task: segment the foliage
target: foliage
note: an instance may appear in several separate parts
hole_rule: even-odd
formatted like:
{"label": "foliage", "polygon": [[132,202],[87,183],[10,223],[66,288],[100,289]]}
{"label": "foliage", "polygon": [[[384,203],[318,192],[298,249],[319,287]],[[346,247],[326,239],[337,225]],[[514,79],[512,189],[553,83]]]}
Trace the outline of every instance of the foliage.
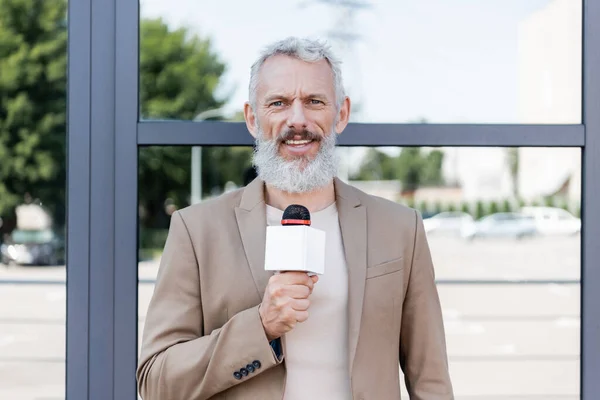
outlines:
{"label": "foliage", "polygon": [[389,155],[374,148],[370,148],[365,155],[360,168],[358,172],[353,175],[352,179],[357,180],[365,180],[369,181],[374,180],[391,180],[398,179],[396,174],[397,166],[397,162],[396,158],[389,156]]}
{"label": "foliage", "polygon": [[210,40],[193,35],[185,28],[171,30],[162,19],[149,19],[141,21],[140,34],[140,95],[141,117],[147,119],[169,119],[192,120],[199,112],[219,108],[224,104],[222,100],[216,99],[214,93],[226,68],[214,52]]}
{"label": "foliage", "polygon": [[53,214],[55,225],[64,225],[66,169],[65,165],[66,109],[67,32],[66,17],[67,5],[65,0],[0,0],[0,161],[0,215],[11,215],[16,205],[22,202],[27,192],[39,200]]}
{"label": "foliage", "polygon": [[436,214],[440,213],[444,211],[442,204],[440,201],[436,201],[434,204],[434,210],[433,210],[435,214]]}
{"label": "foliage", "polygon": [[512,210],[512,206],[509,200],[507,199],[505,199],[502,203],[502,205],[500,211],[505,212],[511,212]]}
{"label": "foliage", "polygon": [[444,154],[439,150],[435,150],[425,153],[418,147],[408,147],[403,149],[397,157],[393,157],[376,149],[369,149],[357,173],[352,176],[352,180],[401,180],[404,191],[413,191],[421,186],[428,185],[438,185],[443,184],[442,169],[443,158]]}
{"label": "foliage", "polygon": [[417,209],[418,210],[422,213],[425,213],[429,211],[429,209],[428,205],[426,201],[423,200],[419,202]]}
{"label": "foliage", "polygon": [[[210,40],[202,39],[183,28],[172,30],[160,19],[143,20],[141,24],[140,73],[140,95],[141,117],[145,119],[164,119],[193,120],[201,111],[216,110],[223,106],[225,99],[218,99],[215,93],[225,69],[225,65],[212,49]],[[145,212],[141,222],[147,227],[164,227],[168,222],[168,216],[164,211],[166,199],[178,208],[189,205],[191,174],[191,149],[187,147],[152,147],[141,149],[139,156],[139,201]],[[241,184],[241,171],[250,164],[251,148],[239,149],[204,147],[202,151],[202,193],[207,194],[213,193],[215,187],[221,188],[229,180]]]}
{"label": "foliage", "polygon": [[462,202],[460,210],[465,213],[470,214],[471,214],[471,208],[468,202]]}
{"label": "foliage", "polygon": [[479,219],[481,218],[487,214],[482,201],[477,201],[476,206],[474,219]]}
{"label": "foliage", "polygon": [[511,178],[513,192],[512,194],[515,198],[519,197],[519,169],[520,165],[519,152],[519,148],[513,148],[506,148],[507,162]]}
{"label": "foliage", "polygon": [[489,205],[488,212],[488,214],[494,214],[499,212],[499,210],[498,203],[495,201],[491,201]]}

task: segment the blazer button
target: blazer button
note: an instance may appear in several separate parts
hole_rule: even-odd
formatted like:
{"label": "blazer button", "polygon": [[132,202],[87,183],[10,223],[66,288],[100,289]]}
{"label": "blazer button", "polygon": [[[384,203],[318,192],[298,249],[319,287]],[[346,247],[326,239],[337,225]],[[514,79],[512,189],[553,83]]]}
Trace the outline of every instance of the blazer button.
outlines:
{"label": "blazer button", "polygon": [[241,380],[242,378],[242,374],[239,372],[237,371],[233,373],[233,376],[236,378],[234,379]]}
{"label": "blazer button", "polygon": [[247,370],[251,373],[255,372],[255,369],[253,365],[252,364],[248,364],[246,367]]}
{"label": "blazer button", "polygon": [[261,364],[260,361],[256,360],[252,362],[252,366],[253,365],[255,369],[259,369],[261,368]]}
{"label": "blazer button", "polygon": [[239,372],[245,377],[246,376],[249,374],[248,370],[245,368],[241,368]]}

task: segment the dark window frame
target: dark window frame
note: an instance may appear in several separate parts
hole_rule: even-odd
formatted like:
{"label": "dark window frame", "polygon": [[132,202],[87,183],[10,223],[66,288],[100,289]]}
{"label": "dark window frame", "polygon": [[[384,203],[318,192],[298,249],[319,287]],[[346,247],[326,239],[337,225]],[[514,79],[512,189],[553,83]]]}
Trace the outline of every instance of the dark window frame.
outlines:
{"label": "dark window frame", "polygon": [[[136,398],[135,371],[137,360],[137,155],[139,146],[156,145],[251,145],[251,139],[242,124],[215,122],[138,121],[138,67],[139,5],[137,0],[70,0],[69,5],[68,161],[67,339],[66,399],[131,400]],[[600,323],[600,292],[591,288],[600,286],[600,223],[600,75],[600,1],[583,0],[583,97],[582,124],[566,125],[352,124],[341,138],[342,146],[522,146],[579,147],[583,151],[582,163],[581,344],[581,399],[588,400],[600,398]]]}

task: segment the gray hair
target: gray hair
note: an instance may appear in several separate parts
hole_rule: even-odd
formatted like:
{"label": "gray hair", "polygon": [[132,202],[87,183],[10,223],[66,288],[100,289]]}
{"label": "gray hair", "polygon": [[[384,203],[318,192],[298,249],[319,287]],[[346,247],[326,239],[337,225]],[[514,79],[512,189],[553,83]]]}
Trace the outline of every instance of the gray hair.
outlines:
{"label": "gray hair", "polygon": [[333,76],[336,105],[339,111],[345,97],[345,91],[343,85],[341,67],[341,61],[337,59],[326,42],[304,38],[289,37],[270,45],[265,48],[256,62],[252,65],[249,86],[249,98],[252,108],[256,110],[256,96],[258,84],[258,77],[260,69],[267,59],[276,55],[285,55],[297,58],[306,62],[317,62],[324,59],[327,61],[331,68]]}

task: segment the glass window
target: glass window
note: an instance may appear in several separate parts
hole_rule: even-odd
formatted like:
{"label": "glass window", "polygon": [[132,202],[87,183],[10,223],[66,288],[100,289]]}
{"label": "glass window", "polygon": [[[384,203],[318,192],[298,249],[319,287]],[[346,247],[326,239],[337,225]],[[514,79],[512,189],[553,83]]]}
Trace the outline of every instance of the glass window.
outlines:
{"label": "glass window", "polygon": [[240,120],[243,103],[247,100],[250,67],[264,45],[291,35],[327,39],[343,62],[343,72],[346,88],[353,101],[353,120],[359,122],[386,123],[581,123],[581,92],[582,2],[578,0],[492,0],[477,2],[469,0],[412,0],[308,1],[300,0],[277,2],[263,0],[210,2],[191,0],[141,0],[141,54],[140,61],[141,119],[165,119],[200,120],[214,118],[231,121]]}
{"label": "glass window", "polygon": [[[577,148],[353,148],[338,148],[340,156],[339,177],[365,192],[418,209],[422,214],[434,263],[437,283],[442,306],[451,374],[457,398],[578,398],[580,371],[580,253],[581,151]],[[149,147],[141,149],[140,160],[151,163],[157,152],[179,154],[182,160],[177,169],[172,166],[162,169],[178,171],[177,180],[161,175],[152,180],[140,181],[139,333],[141,337],[171,213],[190,204],[191,147]],[[242,186],[253,177],[250,168],[251,147],[211,147],[202,149],[201,169],[194,173],[201,182],[203,201]],[[546,220],[529,216],[532,211],[570,212],[572,220]],[[539,175],[550,167],[553,173]]]}
{"label": "glass window", "polygon": [[45,0],[41,1],[0,1],[0,399],[65,399],[66,280],[65,259],[66,118],[67,46],[67,0]]}

